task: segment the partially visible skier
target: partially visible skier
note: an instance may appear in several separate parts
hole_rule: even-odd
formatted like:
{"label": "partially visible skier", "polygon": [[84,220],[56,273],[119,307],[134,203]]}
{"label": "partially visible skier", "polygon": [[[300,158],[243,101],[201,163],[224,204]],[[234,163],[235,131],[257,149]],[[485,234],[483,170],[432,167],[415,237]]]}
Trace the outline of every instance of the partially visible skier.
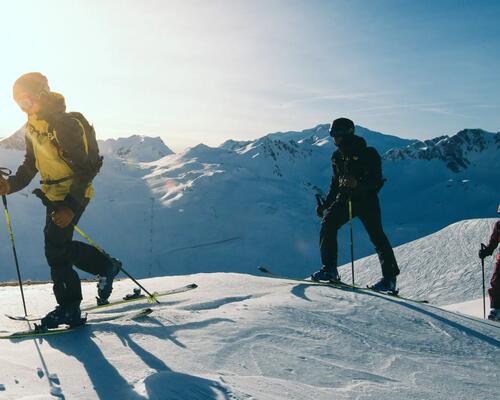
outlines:
{"label": "partially visible skier", "polygon": [[18,105],[27,115],[26,132],[25,136],[26,150],[24,161],[15,174],[6,180],[0,176],[0,195],[11,194],[21,190],[29,184],[38,172],[41,177],[42,191],[47,199],[51,201],[54,207],[47,208],[44,232],[46,258],[51,270],[53,289],[58,306],[41,320],[41,328],[55,328],[62,324],[75,326],[85,322],[81,316],[80,305],[82,298],[80,278],[72,265],[91,274],[99,276],[98,293],[98,302],[106,302],[112,290],[112,281],[119,271],[119,262],[104,255],[95,248],[84,243],[72,240],[74,228],[72,224],[77,224],[93,194],[92,180],[100,167],[101,159],[98,154],[97,143],[88,134],[92,128],[80,113],[66,113],[65,100],[63,96],[50,90],[47,78],[38,72],[23,74],[13,85],[13,97]]}
{"label": "partially visible skier", "polygon": [[316,212],[322,219],[320,235],[320,250],[323,267],[318,271],[312,274],[311,279],[317,281],[326,281],[339,282],[340,278],[337,268],[337,232],[349,219],[348,203],[351,199],[353,217],[358,217],[365,227],[378,255],[382,269],[382,278],[371,287],[375,290],[389,292],[396,292],[396,277],[400,273],[391,245],[383,230],[378,195],[384,181],[382,176],[381,159],[377,151],[372,147],[367,147],[366,141],[361,137],[355,135],[355,127],[352,120],[345,118],[338,118],[331,124],[330,133],[338,149],[332,154],[333,175],[328,195],[323,205],[318,205]]}
{"label": "partially visible skier", "polygon": [[[488,319],[493,320],[500,321],[500,253],[497,253],[496,262],[494,266],[490,284],[491,285],[488,291],[490,299],[490,314],[488,315]],[[479,258],[483,260],[487,257],[492,255],[500,242],[500,219],[494,224],[492,233],[489,242],[487,246],[479,250]],[[498,207],[498,211],[500,214],[500,204]]]}

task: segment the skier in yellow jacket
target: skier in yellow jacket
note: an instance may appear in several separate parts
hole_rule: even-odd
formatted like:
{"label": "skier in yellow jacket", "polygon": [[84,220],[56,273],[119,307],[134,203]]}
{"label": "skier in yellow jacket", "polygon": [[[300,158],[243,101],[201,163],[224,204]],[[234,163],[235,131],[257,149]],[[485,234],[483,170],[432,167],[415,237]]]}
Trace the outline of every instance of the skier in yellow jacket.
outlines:
{"label": "skier in yellow jacket", "polygon": [[90,245],[72,240],[74,224],[77,224],[93,194],[92,180],[100,166],[90,159],[89,144],[84,129],[90,126],[83,116],[77,113],[66,113],[65,98],[60,94],[50,91],[47,78],[38,72],[23,74],[13,85],[13,98],[27,116],[25,140],[26,144],[26,152],[24,161],[15,174],[7,180],[0,176],[0,195],[15,193],[28,185],[38,172],[41,177],[42,191],[51,204],[47,209],[44,233],[46,258],[51,270],[51,276],[54,284],[53,288],[58,306],[41,320],[42,328],[54,328],[62,324],[75,326],[86,322],[81,316],[80,305],[82,298],[80,279],[73,266],[92,274],[99,276],[98,293],[98,303],[106,303],[111,292],[113,279],[119,271],[118,261],[106,256]]}

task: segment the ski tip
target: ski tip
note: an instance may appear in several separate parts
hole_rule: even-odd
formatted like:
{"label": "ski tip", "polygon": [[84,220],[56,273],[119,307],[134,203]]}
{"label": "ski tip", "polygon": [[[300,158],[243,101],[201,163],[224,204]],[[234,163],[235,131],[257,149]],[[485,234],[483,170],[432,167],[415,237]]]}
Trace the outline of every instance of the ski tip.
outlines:
{"label": "ski tip", "polygon": [[197,284],[193,283],[188,285],[187,286],[187,287],[192,288],[196,288],[199,286]]}

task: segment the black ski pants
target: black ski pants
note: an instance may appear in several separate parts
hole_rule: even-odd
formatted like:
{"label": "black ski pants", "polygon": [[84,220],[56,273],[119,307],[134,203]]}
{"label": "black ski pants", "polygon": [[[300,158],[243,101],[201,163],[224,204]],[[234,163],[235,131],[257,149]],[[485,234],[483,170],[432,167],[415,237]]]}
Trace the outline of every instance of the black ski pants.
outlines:
{"label": "black ski pants", "polygon": [[[359,200],[352,200],[352,207],[353,218],[358,217],[363,224],[378,255],[382,269],[383,277],[390,278],[397,276],[400,272],[391,246],[388,239],[383,230],[381,218],[381,212],[378,197],[375,195]],[[321,224],[320,239],[320,250],[322,263],[328,271],[337,267],[337,256],[338,252],[337,241],[337,232],[343,225],[349,221],[349,216],[348,201],[344,202],[334,202],[331,207],[327,209]]]}
{"label": "black ski pants", "polygon": [[[74,227],[71,223],[65,228],[60,228],[52,221],[51,214],[52,210],[47,207],[46,220],[46,224],[44,229],[45,245],[45,253],[47,261],[51,269],[51,277],[53,281],[53,290],[58,304],[63,305],[82,301],[81,281],[77,273],[73,268],[73,265],[82,270],[94,275],[103,274],[109,266],[110,262],[106,256],[101,253],[94,247],[82,242],[72,240]],[[88,203],[87,198],[76,213],[73,222],[76,226]]]}

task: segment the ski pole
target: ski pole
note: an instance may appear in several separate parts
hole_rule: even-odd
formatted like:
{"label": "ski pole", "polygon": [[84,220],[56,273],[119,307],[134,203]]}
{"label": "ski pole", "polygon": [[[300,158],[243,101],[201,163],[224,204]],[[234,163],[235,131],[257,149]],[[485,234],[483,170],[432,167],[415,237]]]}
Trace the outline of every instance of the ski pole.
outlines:
{"label": "ski pole", "polygon": [[[72,224],[76,232],[84,238],[89,244],[95,248],[110,260],[112,257],[95,242],[84,232],[75,224]],[[128,277],[148,295],[151,302],[155,301],[158,305],[160,303],[155,294],[152,294],[142,285],[129,273],[125,270],[119,261],[119,269]],[[40,189],[35,189],[33,192],[34,195],[40,199],[45,206],[51,209],[54,207],[52,203]]]}
{"label": "ski pole", "polygon": [[[73,224],[75,231],[83,237],[88,243],[94,247],[104,255],[111,260],[111,256],[106,252],[76,225]],[[119,263],[119,267],[122,272],[128,277],[146,293],[149,295],[150,300],[154,301],[158,304],[160,304],[155,295],[156,294],[152,294],[145,288],[129,273],[124,269],[121,263]]]}
{"label": "ski pole", "polygon": [[[482,279],[483,299],[483,316],[485,320],[486,318],[486,312],[485,285],[485,271],[484,258],[481,258],[482,270]],[[482,250],[486,248],[486,247],[482,242],[481,244],[481,248]]]}
{"label": "ski pole", "polygon": [[[10,215],[8,209],[7,200],[6,195],[2,195],[2,199],[4,207],[4,211],[8,230],[11,242],[14,257],[16,268],[19,285],[20,289],[24,312],[26,317],[28,315],[27,310],[24,293],[22,281],[15,243],[11,221]],[[0,174],[5,176],[9,176],[12,172],[9,168],[0,168]]]}
{"label": "ski pole", "polygon": [[353,217],[352,208],[352,202],[351,197],[349,197],[348,202],[349,216],[350,236],[350,245],[351,261],[352,281],[352,285],[355,286],[354,269],[354,253],[353,234],[353,230],[352,221]]}

